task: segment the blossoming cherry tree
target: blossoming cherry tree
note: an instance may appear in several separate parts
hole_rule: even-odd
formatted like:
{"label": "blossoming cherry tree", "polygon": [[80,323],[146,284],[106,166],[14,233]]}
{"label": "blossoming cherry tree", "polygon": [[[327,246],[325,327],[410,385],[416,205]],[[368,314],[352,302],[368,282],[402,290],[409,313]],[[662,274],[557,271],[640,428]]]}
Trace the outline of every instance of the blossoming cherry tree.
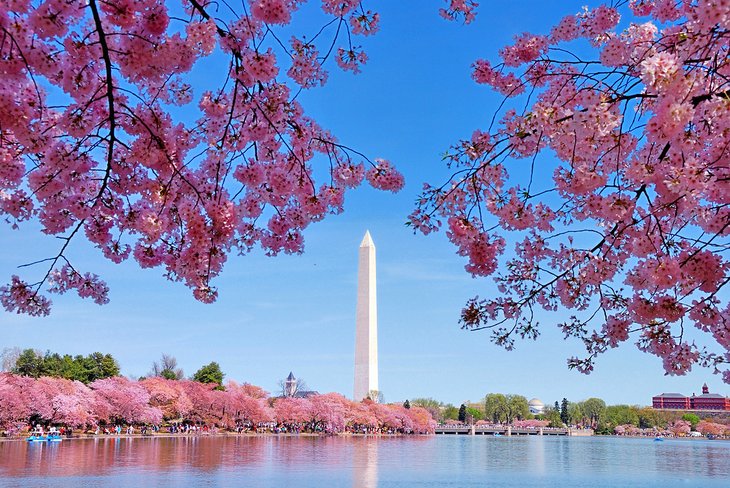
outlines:
{"label": "blossoming cherry tree", "polygon": [[[634,337],[641,350],[661,357],[666,374],[684,374],[697,364],[709,367],[730,383],[730,372],[723,365],[730,362],[730,311],[725,287],[730,279],[727,253],[730,249],[730,64],[729,60],[730,10],[727,0],[624,0],[564,17],[547,35],[523,33],[502,50],[497,65],[481,59],[473,64],[473,79],[505,96],[489,127],[456,144],[446,157],[452,176],[440,186],[426,185],[409,222],[425,235],[445,225],[448,237],[467,260],[466,270],[474,276],[496,275],[499,293],[495,298],[469,300],[462,312],[461,325],[469,329],[491,329],[495,342],[511,350],[516,336],[537,338],[539,311],[571,310],[574,314],[560,326],[565,335],[581,338],[587,349],[586,357],[568,359],[569,366],[586,373],[592,370],[596,356]],[[514,247],[503,266],[499,260],[510,242]],[[689,337],[708,336],[705,347]],[[688,335],[688,326],[703,332]]]}

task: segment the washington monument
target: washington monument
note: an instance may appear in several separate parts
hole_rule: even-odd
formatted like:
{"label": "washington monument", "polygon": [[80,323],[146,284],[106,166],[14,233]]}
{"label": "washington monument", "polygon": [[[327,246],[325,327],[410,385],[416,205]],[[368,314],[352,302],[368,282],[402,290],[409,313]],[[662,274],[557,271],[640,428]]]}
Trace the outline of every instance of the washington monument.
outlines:
{"label": "washington monument", "polygon": [[[369,232],[367,230],[359,248],[358,287],[356,318],[355,356],[354,387],[354,401],[360,401],[369,396],[371,392],[379,390],[378,385],[377,319],[376,282],[376,249]],[[377,397],[372,399],[377,401]]]}

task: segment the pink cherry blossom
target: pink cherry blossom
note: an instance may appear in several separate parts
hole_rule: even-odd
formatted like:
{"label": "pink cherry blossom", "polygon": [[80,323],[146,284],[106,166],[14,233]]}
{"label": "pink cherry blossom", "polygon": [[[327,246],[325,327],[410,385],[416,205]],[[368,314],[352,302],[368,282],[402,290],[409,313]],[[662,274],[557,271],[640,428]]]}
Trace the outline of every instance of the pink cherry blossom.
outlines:
{"label": "pink cherry blossom", "polygon": [[448,20],[456,20],[463,17],[464,24],[470,24],[476,17],[476,9],[479,5],[479,3],[473,0],[445,0],[448,4],[448,8],[442,8],[439,12],[442,17]]}
{"label": "pink cherry blossom", "polygon": [[[303,229],[329,215],[342,212],[347,191],[362,184],[367,165],[369,184],[392,192],[402,187],[402,178],[390,164],[369,159],[340,142],[308,115],[297,99],[298,88],[325,85],[328,62],[357,74],[368,58],[357,39],[375,33],[380,16],[357,1],[321,0],[322,12],[339,27],[310,39],[292,33],[290,46],[280,45],[277,32],[316,31],[319,26],[299,25],[296,20],[301,0],[248,0],[222,10],[200,0],[183,0],[184,16],[172,11],[172,3],[164,0],[46,0],[42,2],[3,1],[0,22],[7,39],[0,51],[0,214],[15,228],[32,219],[39,223],[43,233],[59,238],[58,253],[49,257],[27,256],[35,267],[25,270],[32,278],[16,276],[0,288],[0,301],[6,310],[35,315],[48,315],[51,303],[44,293],[73,291],[100,304],[108,302],[108,288],[101,277],[76,267],[67,259],[78,240],[85,239],[115,264],[133,257],[142,268],[155,267],[171,280],[185,283],[198,301],[213,302],[219,293],[214,283],[231,252],[246,253],[260,245],[267,254],[303,252]],[[218,86],[199,88],[190,85],[190,73],[214,53],[229,77]],[[195,120],[179,120],[177,107],[185,107]]]}
{"label": "pink cherry blossom", "polygon": [[[484,122],[495,121],[488,132],[478,131],[453,146],[445,158],[453,175],[440,185],[426,184],[408,224],[425,234],[444,228],[470,275],[494,275],[499,294],[488,299],[472,298],[462,311],[461,326],[468,329],[490,329],[494,342],[511,350],[517,337],[536,339],[543,312],[568,310],[571,318],[558,325],[567,337],[580,339],[587,356],[569,358],[568,365],[588,374],[600,353],[631,340],[643,351],[659,357],[667,374],[682,375],[698,365],[708,367],[729,383],[730,341],[730,306],[723,290],[730,280],[727,251],[730,246],[730,174],[724,162],[730,156],[728,94],[730,90],[727,27],[730,11],[725,1],[637,0],[592,8],[565,17],[546,34],[523,33],[501,51],[498,61],[478,60],[473,64],[473,79],[505,96],[503,108]],[[627,22],[620,23],[622,13],[629,13]],[[690,325],[699,330],[688,334]]]}
{"label": "pink cherry blossom", "polygon": [[0,373],[0,406],[0,427],[11,428],[17,424],[21,424],[29,418],[31,414],[31,409],[29,392],[33,381],[31,378],[12,375],[8,373]]}
{"label": "pink cherry blossom", "polygon": [[312,418],[311,412],[311,403],[305,398],[278,398],[274,404],[274,416],[279,423],[286,424],[301,424],[306,422]]}
{"label": "pink cherry blossom", "polygon": [[310,432],[324,434],[376,432],[428,434],[434,432],[436,422],[427,410],[417,406],[407,409],[400,405],[376,404],[370,401],[354,402],[336,393],[314,394],[304,398],[270,398],[268,393],[256,385],[228,381],[224,389],[190,380],[170,380],[154,377],[135,382],[120,376],[95,381],[90,386],[60,378],[41,377],[37,379],[0,372],[0,427],[16,431],[28,424],[31,418],[44,424],[58,424],[89,429],[98,423],[133,424],[158,423],[164,419],[232,430],[253,429],[263,425],[270,432]]}
{"label": "pink cherry blossom", "polygon": [[173,419],[186,418],[192,409],[193,405],[186,392],[183,386],[184,382],[180,381],[170,380],[159,377],[149,377],[140,382],[142,387],[149,393],[149,405],[160,410],[164,419]]}
{"label": "pink cherry blossom", "polygon": [[108,422],[133,423],[159,423],[162,419],[162,411],[158,408],[150,405],[150,395],[141,384],[134,382],[122,377],[113,377],[94,381],[90,386],[94,393],[94,410],[98,419]]}
{"label": "pink cherry blossom", "polygon": [[697,424],[696,429],[699,432],[705,435],[724,435],[730,431],[730,426],[723,424],[706,420],[702,420]]}
{"label": "pink cherry blossom", "polygon": [[670,432],[675,435],[687,435],[691,430],[691,426],[689,422],[684,420],[676,420],[668,425],[667,427]]}
{"label": "pink cherry blossom", "polygon": [[351,16],[349,21],[353,34],[358,34],[366,36],[375,34],[378,30],[380,17],[378,13],[369,10],[366,12],[359,13],[355,11]]}

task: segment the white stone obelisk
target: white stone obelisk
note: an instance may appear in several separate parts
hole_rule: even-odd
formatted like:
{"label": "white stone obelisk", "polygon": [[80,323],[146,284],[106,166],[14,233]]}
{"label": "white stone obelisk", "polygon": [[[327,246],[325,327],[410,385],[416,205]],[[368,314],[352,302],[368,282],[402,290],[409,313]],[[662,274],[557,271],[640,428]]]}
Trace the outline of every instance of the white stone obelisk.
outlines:
{"label": "white stone obelisk", "polygon": [[367,397],[371,391],[378,391],[377,311],[376,288],[376,249],[369,232],[367,231],[360,245],[359,251],[358,288],[356,318],[354,393],[354,401],[360,401]]}

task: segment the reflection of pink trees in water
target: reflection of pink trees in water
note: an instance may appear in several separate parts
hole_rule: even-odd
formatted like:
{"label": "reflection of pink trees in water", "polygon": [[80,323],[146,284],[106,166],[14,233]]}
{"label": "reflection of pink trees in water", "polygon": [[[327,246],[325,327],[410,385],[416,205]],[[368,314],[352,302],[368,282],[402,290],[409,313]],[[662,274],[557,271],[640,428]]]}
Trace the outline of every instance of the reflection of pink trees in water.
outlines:
{"label": "reflection of pink trees in water", "polygon": [[118,438],[104,438],[76,440],[59,444],[14,442],[0,442],[0,478],[19,476],[92,476],[107,475],[121,469],[127,470],[131,467],[149,472],[173,472],[192,468],[204,471],[211,471],[224,467],[237,468],[243,465],[260,465],[267,451],[265,437],[231,437]]}
{"label": "reflection of pink trees in water", "polygon": [[181,422],[231,430],[252,430],[260,432],[371,433],[433,433],[436,424],[428,411],[420,407],[406,409],[399,405],[386,405],[369,402],[353,402],[335,392],[306,398],[269,398],[268,393],[256,385],[228,382],[224,390],[215,389],[213,384],[204,384],[188,380],[169,380],[162,378],[149,378],[142,381],[132,381],[120,376],[96,381],[88,385],[64,379],[44,377],[37,379],[2,373],[0,377],[0,428],[12,432],[31,422],[76,427],[91,427],[98,424],[158,424],[164,421]]}
{"label": "reflection of pink trees in water", "polygon": [[[377,473],[378,453],[383,439],[374,437],[319,437],[230,436],[218,437],[99,438],[76,440],[59,444],[12,442],[0,442],[0,479],[34,476],[53,477],[55,484],[64,485],[63,477],[76,476],[112,476],[116,473],[144,472],[148,475],[174,476],[182,472],[240,472],[245,469],[274,466],[278,469],[311,469],[315,458],[325,462],[328,469],[352,470],[353,487],[365,488],[377,486]],[[423,437],[409,437],[408,446],[414,447],[429,439]]]}

